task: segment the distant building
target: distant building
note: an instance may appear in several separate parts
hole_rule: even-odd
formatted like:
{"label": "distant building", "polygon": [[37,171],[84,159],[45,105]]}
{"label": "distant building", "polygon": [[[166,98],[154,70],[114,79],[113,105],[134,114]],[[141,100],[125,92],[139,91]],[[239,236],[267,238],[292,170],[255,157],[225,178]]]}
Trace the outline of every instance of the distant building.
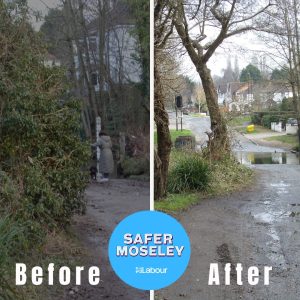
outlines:
{"label": "distant building", "polygon": [[[129,8],[124,1],[118,0],[110,1],[110,14],[105,23],[105,45],[103,61],[106,67],[107,76],[116,84],[122,84],[137,83],[141,81],[141,67],[134,57],[137,55],[136,51],[136,41],[132,34],[135,24]],[[97,93],[100,89],[99,82],[99,19],[97,18],[89,23],[87,27],[88,33],[88,42],[90,61],[93,71],[91,81]],[[75,55],[74,60],[78,79],[80,75],[80,62],[78,54],[78,50],[74,42],[74,51]],[[84,39],[80,39],[79,43],[84,43]],[[104,90],[107,90],[107,84],[104,85]],[[86,59],[85,55],[83,52],[84,59]]]}
{"label": "distant building", "polygon": [[288,98],[292,97],[292,91],[290,87],[285,83],[277,81],[263,81],[259,83],[245,82],[247,83],[233,82],[222,85],[219,85],[217,90],[218,94],[218,101],[219,105],[226,107],[228,111],[248,112],[254,109],[259,110],[268,109],[274,105],[281,103],[284,98]]}
{"label": "distant building", "polygon": [[45,58],[44,61],[44,65],[49,67],[53,67],[55,66],[60,67],[61,65],[61,61],[53,55],[48,53]]}
{"label": "distant building", "polygon": [[269,100],[271,100],[275,102],[276,103],[281,103],[284,98],[289,98],[293,96],[291,87],[287,84],[283,82],[279,81],[264,81],[266,82],[261,82],[255,85],[255,95],[256,99],[260,99],[261,102],[265,102]]}
{"label": "distant building", "polygon": [[230,111],[249,111],[252,103],[254,99],[253,94],[253,83],[248,83],[232,82],[224,85],[220,85],[217,90],[218,94],[218,103],[226,107]]}

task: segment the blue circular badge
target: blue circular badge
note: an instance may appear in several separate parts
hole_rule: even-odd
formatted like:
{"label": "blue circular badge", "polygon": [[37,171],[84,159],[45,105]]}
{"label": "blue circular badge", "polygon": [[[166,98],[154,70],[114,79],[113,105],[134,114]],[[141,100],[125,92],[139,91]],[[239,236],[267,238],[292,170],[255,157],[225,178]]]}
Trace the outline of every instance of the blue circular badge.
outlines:
{"label": "blue circular badge", "polygon": [[165,287],[175,282],[184,272],[187,267],[190,256],[190,244],[189,239],[184,229],[180,223],[172,217],[164,213],[153,211],[142,211],[133,214],[127,217],[119,223],[113,232],[109,242],[109,257],[111,265],[115,272],[125,283],[136,288],[146,290],[157,290]]}

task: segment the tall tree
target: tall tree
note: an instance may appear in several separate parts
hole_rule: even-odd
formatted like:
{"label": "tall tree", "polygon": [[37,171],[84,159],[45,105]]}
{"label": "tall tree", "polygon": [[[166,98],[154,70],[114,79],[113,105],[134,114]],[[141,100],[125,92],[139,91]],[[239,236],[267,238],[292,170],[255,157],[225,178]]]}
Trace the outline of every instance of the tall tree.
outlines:
{"label": "tall tree", "polygon": [[141,73],[142,82],[141,80],[140,86],[142,93],[144,101],[142,105],[144,107],[147,119],[147,122],[145,122],[145,127],[149,128],[149,117],[150,109],[149,105],[150,97],[150,4],[148,0],[127,0],[129,4],[134,16],[136,20],[136,25],[132,32],[135,37],[137,41],[136,48],[138,54],[134,56],[142,68]]}
{"label": "tall tree", "polygon": [[229,56],[227,59],[227,66],[225,70],[224,71],[223,77],[223,81],[226,82],[226,83],[235,81],[234,71],[232,70],[231,59]]}
{"label": "tall tree", "polygon": [[61,0],[62,9],[51,10],[41,30],[49,46],[48,50],[62,59],[63,65],[67,67],[72,89],[78,98],[82,99],[82,115],[86,136],[91,136],[94,131],[95,118],[100,115],[102,119],[102,124],[113,134],[117,134],[121,131],[135,132],[139,131],[145,133],[149,128],[149,8],[149,1],[125,0],[110,1],[94,0],[89,1],[81,0]]}
{"label": "tall tree", "polygon": [[[225,1],[216,0],[194,1],[188,1],[181,0],[172,2],[169,8],[177,11],[173,16],[173,21],[180,39],[196,69],[201,79],[206,97],[207,104],[211,119],[211,126],[212,134],[208,146],[213,157],[217,158],[222,156],[222,153],[228,152],[230,148],[230,144],[225,121],[219,109],[217,93],[213,81],[210,70],[207,65],[208,62],[218,47],[222,44],[225,39],[244,32],[258,29],[256,22],[257,18],[266,11],[270,4],[262,5],[252,1],[239,1],[235,0]],[[212,26],[214,34],[210,34]]]}
{"label": "tall tree", "polygon": [[170,11],[166,13],[168,1],[155,0],[154,19],[155,28],[154,35],[154,82],[155,86],[154,95],[154,103],[155,121],[157,129],[157,152],[154,153],[155,159],[154,163],[155,171],[155,180],[154,184],[155,192],[155,199],[159,199],[165,196],[167,191],[167,179],[169,164],[169,160],[172,144],[169,129],[169,123],[168,114],[165,108],[163,90],[160,71],[160,65],[159,60],[169,38],[173,31],[173,26],[170,21],[170,16],[172,12]]}
{"label": "tall tree", "polygon": [[238,59],[237,55],[236,57],[235,55],[234,68],[234,80],[237,81],[239,80],[240,72],[239,64]]}
{"label": "tall tree", "polygon": [[[275,0],[275,7],[267,17],[268,26],[264,28],[265,33],[264,40],[272,50],[267,53],[280,66],[282,71],[286,69],[285,80],[292,87],[293,97],[294,110],[297,116],[298,124],[298,128],[300,128],[300,52],[300,30],[299,26],[300,10],[300,5],[299,1],[293,0]],[[298,130],[299,144],[300,142],[300,131]],[[272,76],[279,76],[278,71]]]}
{"label": "tall tree", "polygon": [[280,69],[276,68],[272,71],[271,76],[271,80],[276,80],[287,81],[289,77],[289,71],[287,67],[285,66]]}
{"label": "tall tree", "polygon": [[240,80],[242,82],[247,82],[249,81],[258,82],[262,80],[262,76],[260,70],[255,66],[251,64],[249,64],[241,71]]}

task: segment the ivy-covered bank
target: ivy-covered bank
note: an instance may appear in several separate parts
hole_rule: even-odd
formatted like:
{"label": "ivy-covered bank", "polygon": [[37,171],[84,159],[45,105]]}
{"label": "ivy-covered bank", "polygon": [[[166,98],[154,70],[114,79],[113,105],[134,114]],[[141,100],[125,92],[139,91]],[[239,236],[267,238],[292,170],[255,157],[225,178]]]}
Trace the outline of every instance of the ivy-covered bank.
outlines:
{"label": "ivy-covered bank", "polygon": [[21,5],[9,7],[0,0],[0,246],[0,299],[16,299],[14,288],[10,282],[12,269],[15,261],[27,256],[34,249],[39,249],[44,242],[47,235],[54,231],[58,231],[66,225],[74,213],[83,210],[85,206],[83,195],[87,179],[84,169],[89,153],[89,146],[81,139],[80,102],[69,96],[66,81],[65,70],[57,67],[47,67],[44,62],[45,58],[45,52],[37,35],[28,24],[26,7]]}

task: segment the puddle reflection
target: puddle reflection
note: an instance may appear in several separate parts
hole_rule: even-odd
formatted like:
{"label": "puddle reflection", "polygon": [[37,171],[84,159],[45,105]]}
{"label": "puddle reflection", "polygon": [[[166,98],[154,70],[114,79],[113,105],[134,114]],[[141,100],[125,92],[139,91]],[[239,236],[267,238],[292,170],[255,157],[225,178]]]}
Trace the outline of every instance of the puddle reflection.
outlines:
{"label": "puddle reflection", "polygon": [[289,152],[253,152],[237,151],[236,150],[235,155],[238,161],[242,164],[248,165],[255,164],[280,164],[299,165],[300,161],[299,159],[299,155],[294,154]]}

